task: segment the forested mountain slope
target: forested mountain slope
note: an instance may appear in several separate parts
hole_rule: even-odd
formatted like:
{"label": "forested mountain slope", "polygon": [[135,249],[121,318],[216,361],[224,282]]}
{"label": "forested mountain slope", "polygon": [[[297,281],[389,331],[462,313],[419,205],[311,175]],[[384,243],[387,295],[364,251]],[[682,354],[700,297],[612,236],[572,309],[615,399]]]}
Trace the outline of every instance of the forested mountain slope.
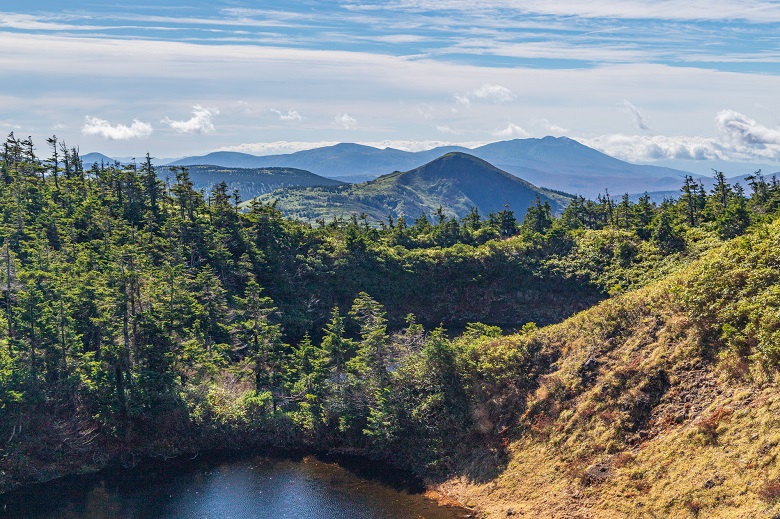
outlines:
{"label": "forested mountain slope", "polygon": [[365,183],[329,188],[283,189],[261,197],[260,202],[272,203],[286,215],[310,221],[321,219],[348,218],[353,214],[365,214],[375,221],[384,221],[389,216],[396,219],[403,216],[408,220],[416,218],[422,214],[432,215],[440,208],[447,217],[464,218],[474,207],[483,215],[499,212],[507,207],[523,213],[538,197],[556,213],[562,211],[569,199],[563,195],[538,188],[493,166],[485,161],[464,153],[455,152],[444,155],[422,166],[406,172],[395,172]]}
{"label": "forested mountain slope", "polygon": [[[211,192],[215,186],[223,182],[226,184],[226,191],[232,195],[237,194],[240,200],[247,200],[278,189],[290,187],[329,186],[339,186],[342,182],[316,175],[308,171],[291,168],[249,168],[225,167],[206,165],[187,166],[188,173],[194,189],[198,191],[203,190],[207,193]],[[177,174],[182,168],[175,166],[164,166],[157,169],[158,175],[163,180],[168,179],[169,183],[175,183]]]}

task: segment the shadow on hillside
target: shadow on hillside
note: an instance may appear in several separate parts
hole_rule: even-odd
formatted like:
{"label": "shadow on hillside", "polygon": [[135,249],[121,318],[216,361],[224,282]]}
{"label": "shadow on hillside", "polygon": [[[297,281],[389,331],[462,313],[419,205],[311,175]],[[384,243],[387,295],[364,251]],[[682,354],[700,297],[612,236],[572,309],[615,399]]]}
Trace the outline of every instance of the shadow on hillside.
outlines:
{"label": "shadow on hillside", "polygon": [[463,460],[462,465],[458,468],[457,472],[468,479],[471,483],[482,484],[494,480],[506,470],[509,460],[509,454],[503,446],[499,445],[482,445],[472,450],[469,457]]}

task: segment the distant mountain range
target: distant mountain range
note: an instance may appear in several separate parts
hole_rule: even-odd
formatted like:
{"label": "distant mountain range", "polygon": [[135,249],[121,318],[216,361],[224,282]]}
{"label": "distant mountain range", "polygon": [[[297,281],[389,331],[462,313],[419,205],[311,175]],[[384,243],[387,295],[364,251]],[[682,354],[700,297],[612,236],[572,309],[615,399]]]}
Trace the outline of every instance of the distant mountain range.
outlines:
{"label": "distant mountain range", "polygon": [[233,167],[292,167],[307,170],[322,176],[350,182],[362,181],[395,171],[409,170],[424,164],[446,153],[456,151],[470,154],[487,161],[499,168],[537,185],[592,197],[608,189],[612,194],[673,190],[679,189],[683,178],[689,172],[656,166],[631,164],[609,156],[566,137],[546,137],[541,139],[518,139],[493,143],[473,149],[452,146],[417,152],[409,152],[390,148],[382,149],[347,143],[282,155],[258,156],[234,152],[217,152],[202,156],[184,158],[171,163],[177,165],[212,164]]}
{"label": "distant mountain range", "polygon": [[[547,137],[539,139],[519,139],[492,143],[472,150],[457,146],[441,147],[419,152],[409,152],[390,148],[380,149],[362,145],[345,143],[281,155],[259,156],[235,152],[218,152],[175,160],[167,165],[211,165],[226,168],[247,168],[252,169],[278,167],[309,171],[320,176],[352,183],[363,182],[391,172],[411,170],[449,152],[463,152],[483,159],[503,170],[526,180],[536,185],[590,197],[609,191],[614,197],[623,193],[640,194],[646,191],[652,193],[678,193],[687,171],[665,167],[632,164],[609,156],[566,137]],[[97,162],[112,163],[113,159],[101,154],[92,153],[84,156],[85,165]],[[707,182],[711,175],[692,175]],[[717,168],[726,171],[726,164],[718,163]],[[732,175],[740,171],[731,170]]]}
{"label": "distant mountain range", "polygon": [[259,200],[269,203],[276,201],[276,207],[287,215],[311,221],[321,218],[328,220],[363,213],[375,220],[385,220],[389,214],[397,218],[403,214],[407,219],[415,219],[423,213],[431,216],[440,206],[448,216],[465,217],[473,206],[477,208],[482,216],[508,208],[514,211],[521,220],[527,208],[539,197],[543,202],[548,202],[554,211],[559,212],[568,204],[568,198],[562,194],[539,188],[474,156],[459,152],[451,152],[417,168],[404,172],[395,172],[365,183],[344,185],[335,187],[286,188],[261,196]]}
{"label": "distant mountain range", "polygon": [[[681,194],[681,189],[674,190],[654,191],[647,192],[653,202],[660,203],[665,199],[677,199]],[[738,183],[746,192],[750,193],[749,180],[747,179],[755,174],[754,173],[740,175],[727,178],[727,182],[734,187]],[[702,184],[707,191],[711,191],[716,183],[714,177],[698,177],[698,181]],[[780,171],[773,173],[762,173],[766,182],[772,182],[775,178],[780,181]],[[632,194],[631,199],[637,201],[643,194]]]}
{"label": "distant mountain range", "polygon": [[[139,164],[145,160],[145,154],[136,158],[132,157],[110,157],[104,154],[96,152],[91,152],[80,156],[83,164],[88,170],[94,164],[112,165],[118,162],[122,165],[126,165],[134,163]],[[155,166],[165,165],[178,159],[164,158],[157,158],[153,157],[152,161]]]}
{"label": "distant mountain range", "polygon": [[[189,175],[195,189],[208,192],[217,184],[223,181],[227,183],[230,194],[237,189],[242,200],[247,200],[283,187],[306,186],[335,186],[343,183],[337,180],[323,177],[307,171],[293,168],[244,168],[207,165],[188,166]],[[84,167],[88,169],[94,164],[109,166],[117,163],[121,165],[128,164],[99,153],[89,153],[81,156]],[[168,176],[171,181],[175,181],[175,174],[170,171],[170,166],[157,166],[156,170],[159,178],[164,181]]]}
{"label": "distant mountain range", "polygon": [[[214,185],[224,181],[227,185],[229,194],[237,189],[242,200],[247,200],[275,190],[287,187],[326,186],[333,186],[342,185],[340,181],[323,177],[304,170],[289,168],[230,168],[206,165],[187,166],[190,179],[195,189],[210,192]],[[171,172],[171,166],[163,166],[157,168],[158,177],[162,179],[169,178],[171,182],[175,181],[175,172]]]}
{"label": "distant mountain range", "polygon": [[[234,167],[257,167],[261,166],[294,167],[314,172],[325,177],[338,179],[346,182],[355,183],[366,181],[396,170],[407,170],[421,165],[453,149],[443,148],[414,153],[390,148],[380,149],[362,145],[347,143],[334,145],[282,155],[257,156],[235,152],[214,152],[203,156],[183,158],[169,164],[172,165],[216,164]],[[464,148],[455,148],[455,150],[469,152]]]}
{"label": "distant mountain range", "polygon": [[654,162],[655,165],[684,170],[708,177],[713,176],[713,170],[721,171],[725,174],[727,178],[731,178],[750,174],[758,170],[762,170],[764,174],[770,177],[773,174],[780,171],[778,164],[756,163],[729,161],[717,159],[696,160],[680,159],[662,159]]}
{"label": "distant mountain range", "polygon": [[101,153],[92,152],[82,155],[80,157],[85,169],[90,169],[93,164],[103,165],[107,166],[112,165],[116,163],[124,164],[124,162],[107,156]]}

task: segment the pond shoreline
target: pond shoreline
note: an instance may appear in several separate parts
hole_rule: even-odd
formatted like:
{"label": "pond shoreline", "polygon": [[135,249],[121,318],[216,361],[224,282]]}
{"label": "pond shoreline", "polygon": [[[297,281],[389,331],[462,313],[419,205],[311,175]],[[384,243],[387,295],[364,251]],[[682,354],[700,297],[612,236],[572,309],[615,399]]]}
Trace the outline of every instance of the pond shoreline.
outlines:
{"label": "pond shoreline", "polygon": [[436,487],[408,470],[398,468],[386,462],[373,459],[355,448],[323,450],[300,448],[284,448],[265,447],[248,449],[220,448],[181,453],[174,456],[154,456],[132,457],[129,464],[116,456],[101,468],[86,466],[80,471],[75,471],[43,481],[21,485],[0,495],[0,518],[13,517],[7,513],[18,509],[33,496],[44,495],[66,495],[103,485],[110,487],[131,484],[151,484],[157,481],[165,481],[173,475],[195,470],[204,463],[217,465],[235,463],[256,458],[263,458],[269,461],[287,461],[304,463],[309,459],[328,464],[335,464],[362,480],[376,483],[393,490],[411,495],[419,495],[443,508],[448,508],[461,517],[479,517],[476,511],[467,507],[439,491]]}

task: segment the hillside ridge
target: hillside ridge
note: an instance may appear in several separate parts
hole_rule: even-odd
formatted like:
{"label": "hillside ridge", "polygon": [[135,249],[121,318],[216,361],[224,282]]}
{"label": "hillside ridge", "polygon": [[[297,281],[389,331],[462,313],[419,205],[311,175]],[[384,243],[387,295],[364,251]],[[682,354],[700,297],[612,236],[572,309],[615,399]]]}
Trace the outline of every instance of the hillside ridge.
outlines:
{"label": "hillside ridge", "polygon": [[487,350],[509,341],[521,349],[533,347],[549,365],[525,397],[516,433],[505,451],[506,462],[482,468],[495,474],[487,479],[459,476],[442,483],[439,489],[479,508],[488,518],[537,515],[554,518],[594,517],[776,517],[780,500],[780,469],[776,456],[780,438],[780,395],[774,382],[778,345],[772,341],[766,316],[780,308],[775,289],[780,279],[776,267],[780,263],[780,220],[716,248],[687,268],[649,286],[607,300],[564,321],[539,330],[484,344]]}
{"label": "hillside ridge", "polygon": [[632,164],[610,156],[567,137],[548,137],[516,139],[492,143],[472,149],[458,146],[448,146],[415,152],[406,151],[390,148],[380,149],[353,143],[344,143],[285,154],[258,156],[234,152],[218,152],[198,157],[187,157],[175,161],[170,165],[189,165],[222,160],[219,165],[248,167],[297,167],[326,177],[355,182],[378,177],[394,170],[403,171],[414,169],[448,152],[463,152],[483,159],[503,170],[537,185],[587,196],[595,196],[607,189],[612,193],[678,190],[688,172],[660,166]]}
{"label": "hillside ridge", "polygon": [[[284,187],[333,186],[342,185],[340,181],[320,176],[301,169],[281,167],[253,168],[243,168],[225,167],[210,165],[187,166],[189,177],[193,184],[194,189],[210,193],[217,184],[225,182],[229,194],[237,191],[242,200],[247,200]],[[157,168],[157,176],[162,180],[175,178],[175,170],[179,166],[163,166]]]}
{"label": "hillside ridge", "polygon": [[509,208],[521,216],[538,196],[542,203],[548,203],[554,212],[562,211],[567,201],[566,197],[537,187],[504,171],[477,157],[461,152],[449,152],[417,168],[403,172],[397,171],[364,183],[327,188],[294,188],[278,190],[258,198],[265,203],[275,202],[285,214],[306,220],[347,218],[354,214],[365,214],[376,221],[383,221],[389,214],[393,217],[417,218],[420,214],[433,215],[441,207],[445,215],[463,218],[475,207],[483,217]]}

